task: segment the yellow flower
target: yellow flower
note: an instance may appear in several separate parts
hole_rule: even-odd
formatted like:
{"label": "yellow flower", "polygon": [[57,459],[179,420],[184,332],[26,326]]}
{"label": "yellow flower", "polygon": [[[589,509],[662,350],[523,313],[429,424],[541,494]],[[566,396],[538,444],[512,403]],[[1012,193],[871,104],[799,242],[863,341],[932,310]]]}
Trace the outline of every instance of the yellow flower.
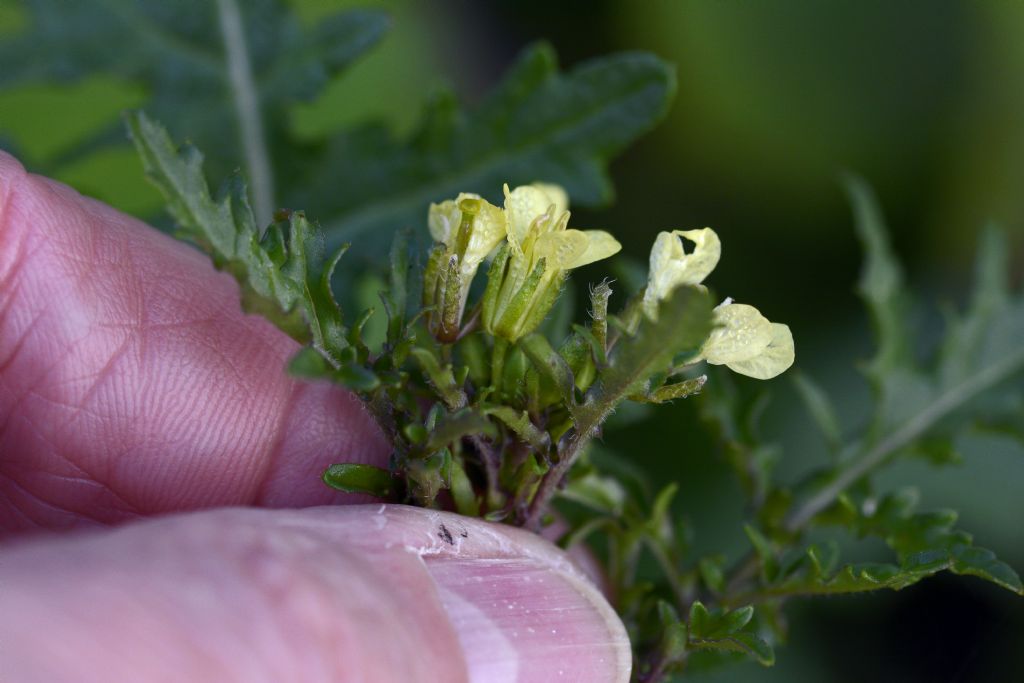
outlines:
{"label": "yellow flower", "polygon": [[794,363],[795,349],[792,333],[787,325],[771,322],[752,306],[727,301],[713,310],[715,327],[701,349],[700,356],[710,364],[725,365],[735,372],[758,379],[770,379],[782,373]]}
{"label": "yellow flower", "polygon": [[584,231],[567,228],[569,217],[566,193],[557,185],[534,184],[510,190],[506,184],[504,209],[507,245],[500,250],[488,274],[489,279],[483,302],[482,321],[487,331],[513,342],[537,327],[554,304],[566,274],[569,270],[612,256],[622,247],[608,232],[592,230]]}
{"label": "yellow flower", "polygon": [[[728,300],[714,310],[715,327],[701,349],[698,359],[704,359],[710,364],[725,365],[735,372],[758,379],[769,379],[782,373],[793,364],[795,356],[793,337],[787,325],[771,322],[754,307]],[[644,294],[643,307],[645,314],[652,319],[656,319],[658,303],[668,297],[672,290],[683,285],[699,286],[715,268],[721,256],[721,243],[716,233],[708,227],[701,230],[664,232],[659,233],[651,252],[648,284]],[[687,253],[681,237],[694,243],[693,252]]]}
{"label": "yellow flower", "polygon": [[436,245],[427,264],[424,279],[424,304],[435,307],[429,318],[431,330],[440,340],[453,341],[457,336],[471,283],[480,264],[506,236],[506,230],[504,213],[475,194],[462,193],[454,200],[447,200],[438,204],[431,204],[428,215],[428,227]]}
{"label": "yellow flower", "polygon": [[501,210],[482,199],[478,194],[462,193],[454,200],[447,200],[439,204],[431,204],[428,216],[428,227],[435,242],[446,244],[449,254],[459,254],[461,271],[471,280],[480,263],[497,247],[506,234],[505,222]]}
{"label": "yellow flower", "polygon": [[[717,266],[721,253],[721,243],[716,233],[710,227],[698,230],[665,232],[659,233],[652,248],[650,259],[648,284],[644,296],[644,309],[651,318],[656,317],[657,303],[666,298],[673,289],[681,285],[699,285]],[[693,252],[687,254],[681,236],[695,244]]]}

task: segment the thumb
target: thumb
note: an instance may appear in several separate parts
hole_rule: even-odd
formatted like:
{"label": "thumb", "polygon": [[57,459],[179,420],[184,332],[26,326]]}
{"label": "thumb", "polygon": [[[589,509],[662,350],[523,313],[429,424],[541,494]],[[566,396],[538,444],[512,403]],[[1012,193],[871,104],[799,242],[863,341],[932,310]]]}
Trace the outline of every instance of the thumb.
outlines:
{"label": "thumb", "polygon": [[232,509],[194,513],[130,524],[116,529],[24,542],[6,551],[0,570],[0,638],[4,651],[0,679],[26,681],[270,681],[479,682],[495,683],[565,681],[596,683],[628,680],[631,664],[629,643],[621,622],[601,595],[560,551],[531,533],[445,513],[397,506],[374,505],[283,511]]}
{"label": "thumb", "polygon": [[133,219],[47,179],[27,174],[17,161],[0,150],[0,453],[0,534],[37,527],[56,528],[121,521],[141,515],[216,506],[248,504],[282,507],[324,504],[338,498],[319,482],[319,475],[332,461],[383,462],[388,452],[380,432],[354,395],[327,385],[300,383],[286,376],[285,363],[299,346],[263,319],[241,313],[238,288],[230,276],[215,271],[206,256]]}

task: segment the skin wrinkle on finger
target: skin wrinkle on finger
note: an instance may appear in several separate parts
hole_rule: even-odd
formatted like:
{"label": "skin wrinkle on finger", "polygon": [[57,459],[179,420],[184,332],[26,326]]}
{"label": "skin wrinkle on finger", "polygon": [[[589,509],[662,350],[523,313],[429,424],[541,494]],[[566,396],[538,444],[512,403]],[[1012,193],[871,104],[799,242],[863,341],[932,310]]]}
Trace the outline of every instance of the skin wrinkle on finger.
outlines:
{"label": "skin wrinkle on finger", "polygon": [[[19,656],[7,662],[14,680],[62,680],[60,666],[76,673],[75,680],[132,680],[141,683],[162,680],[222,681],[324,681],[522,683],[569,681],[576,683],[623,683],[629,679],[631,655],[623,625],[595,588],[562,552],[530,533],[448,513],[397,506],[372,505],[284,511],[233,509],[178,515],[60,541],[16,543],[0,566],[0,582],[16,589],[0,593],[0,638]],[[19,675],[45,670],[50,677]]]}
{"label": "skin wrinkle on finger", "polygon": [[0,463],[0,534],[27,530],[25,519],[34,519],[37,526],[61,528],[88,521],[117,522],[141,514],[231,504],[291,506],[346,500],[318,481],[323,468],[338,459],[382,463],[386,455],[381,434],[361,404],[346,392],[323,386],[306,386],[287,377],[283,366],[298,346],[265,320],[241,313],[237,286],[228,275],[216,272],[204,255],[62,185],[26,174],[18,163],[0,151],[0,276],[0,310],[5,311],[0,333],[0,449],[6,456]]}

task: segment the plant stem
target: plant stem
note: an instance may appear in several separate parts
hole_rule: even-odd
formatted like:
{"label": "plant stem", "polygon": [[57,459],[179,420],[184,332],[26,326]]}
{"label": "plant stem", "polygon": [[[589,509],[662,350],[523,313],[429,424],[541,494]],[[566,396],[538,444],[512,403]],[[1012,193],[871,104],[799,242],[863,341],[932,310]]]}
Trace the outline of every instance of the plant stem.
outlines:
{"label": "plant stem", "polygon": [[479,435],[471,435],[469,439],[483,464],[487,486],[487,494],[484,498],[485,504],[489,502],[494,494],[498,491],[498,476],[499,458],[492,445]]}
{"label": "plant stem", "polygon": [[[938,422],[964,403],[1024,368],[1024,348],[976,373],[966,380],[946,391],[900,428],[885,438],[859,458],[851,462],[841,470],[830,484],[806,501],[786,519],[785,528],[791,533],[797,533],[803,530],[816,515],[833,503],[844,490],[884,462],[892,455],[926,432]],[[737,566],[727,584],[726,594],[730,596],[756,575],[760,564],[756,554],[750,552]],[[736,603],[732,598],[726,602]]]}
{"label": "plant stem", "polygon": [[495,336],[491,359],[491,383],[496,393],[500,392],[504,367],[509,344],[504,338]]}
{"label": "plant stem", "polygon": [[559,459],[543,477],[531,502],[523,524],[525,528],[535,531],[540,531],[540,522],[559,486],[581,453],[584,447],[590,441],[590,434],[576,432],[569,438],[567,447],[560,455]]}
{"label": "plant stem", "polygon": [[217,0],[219,21],[224,44],[228,78],[239,124],[242,144],[245,151],[255,217],[258,226],[267,226],[271,219],[274,203],[274,180],[265,138],[260,102],[254,79],[240,11],[236,0]]}
{"label": "plant stem", "polygon": [[843,491],[873,469],[880,465],[891,455],[909,444],[962,404],[1008,377],[1024,367],[1024,349],[1020,349],[1002,360],[989,366],[948,390],[897,430],[881,441],[861,457],[845,467],[831,483],[809,499],[789,517],[786,523],[787,530],[793,532],[800,530],[816,515],[833,503]]}

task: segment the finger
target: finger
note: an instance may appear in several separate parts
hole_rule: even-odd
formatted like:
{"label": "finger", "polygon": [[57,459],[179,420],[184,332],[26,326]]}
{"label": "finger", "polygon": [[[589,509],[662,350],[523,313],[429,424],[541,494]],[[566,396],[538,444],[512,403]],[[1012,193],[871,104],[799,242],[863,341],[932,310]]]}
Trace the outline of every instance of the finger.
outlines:
{"label": "finger", "polygon": [[0,533],[36,527],[64,527],[89,522],[111,522],[143,514],[227,504],[304,505],[330,502],[335,496],[318,481],[325,466],[336,461],[381,462],[386,455],[380,433],[353,395],[324,386],[299,383],[287,377],[283,367],[298,346],[260,317],[242,315],[235,281],[213,269],[206,257],[135,220],[52,181],[30,175],[10,156],[0,152],[0,453]]}
{"label": "finger", "polygon": [[532,534],[446,513],[394,506],[338,506],[297,511],[239,509],[203,512],[135,523],[112,530],[25,543],[6,552],[0,572],[0,642],[4,647],[4,680],[45,681],[264,681],[486,682],[493,683],[571,681],[593,683],[628,680],[631,658],[625,630],[602,596],[559,551]]}

